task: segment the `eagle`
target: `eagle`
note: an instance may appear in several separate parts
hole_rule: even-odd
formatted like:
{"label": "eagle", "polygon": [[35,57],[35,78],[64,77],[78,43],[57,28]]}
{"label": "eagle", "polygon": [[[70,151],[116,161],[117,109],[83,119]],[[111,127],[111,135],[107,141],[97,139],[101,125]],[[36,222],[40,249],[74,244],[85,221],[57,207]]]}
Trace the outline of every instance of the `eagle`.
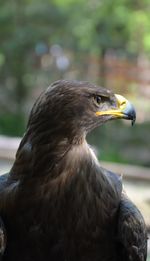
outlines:
{"label": "eagle", "polygon": [[110,120],[119,119],[127,119],[134,123],[136,116],[135,110],[132,104],[122,96],[102,87],[83,81],[74,81],[60,80],[51,84],[46,91],[42,93],[35,103],[31,111],[25,133],[17,151],[15,161],[9,173],[0,176],[0,260],[9,261],[42,261],[46,260],[53,261],[146,261],[147,251],[147,232],[145,223],[141,213],[127,196],[122,187],[122,180],[120,176],[103,168],[86,140],[87,133]]}

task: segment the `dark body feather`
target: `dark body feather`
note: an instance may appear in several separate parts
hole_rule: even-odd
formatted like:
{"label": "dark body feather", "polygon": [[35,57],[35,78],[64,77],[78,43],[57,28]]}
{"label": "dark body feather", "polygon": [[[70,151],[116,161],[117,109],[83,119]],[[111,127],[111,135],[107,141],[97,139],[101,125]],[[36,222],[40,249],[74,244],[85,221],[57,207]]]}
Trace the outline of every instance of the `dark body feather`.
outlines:
{"label": "dark body feather", "polygon": [[[27,130],[19,147],[14,165],[8,176],[1,177],[0,194],[0,212],[7,234],[7,242],[5,251],[2,260],[9,261],[41,261],[45,260],[60,261],[138,261],[142,261],[146,260],[146,230],[144,221],[141,214],[137,209],[122,193],[122,187],[121,180],[117,175],[102,168],[99,164],[94,154],[81,134],[77,119],[78,131],[73,122],[65,129],[65,116],[62,120],[56,113],[55,117],[50,117],[51,121],[49,123],[46,109],[42,107],[46,103],[42,101],[47,98],[42,96],[35,105],[31,113]],[[64,112],[67,117],[71,117],[64,104]],[[80,119],[83,115],[80,111]],[[58,125],[55,123],[57,118]]]}

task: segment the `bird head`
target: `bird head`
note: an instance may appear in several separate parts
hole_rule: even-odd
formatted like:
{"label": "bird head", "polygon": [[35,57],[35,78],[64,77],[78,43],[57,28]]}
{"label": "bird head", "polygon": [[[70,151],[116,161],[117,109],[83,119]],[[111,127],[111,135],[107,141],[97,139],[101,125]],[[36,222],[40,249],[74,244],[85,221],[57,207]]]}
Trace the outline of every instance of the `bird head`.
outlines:
{"label": "bird head", "polygon": [[85,137],[86,133],[98,126],[99,126],[110,120],[117,119],[124,119],[131,120],[133,125],[136,118],[136,114],[134,108],[130,102],[122,96],[117,94],[113,94],[111,91],[106,89],[87,82],[71,81],[60,80],[54,83],[47,89],[45,93],[41,95],[33,107],[29,120],[28,126],[34,128],[34,132],[38,135],[43,131],[49,133],[52,138],[53,134],[61,139],[66,138],[71,141],[76,140],[84,136]]}
{"label": "bird head", "polygon": [[[16,156],[16,160],[11,171],[16,175],[20,175],[24,176],[27,172],[33,173],[37,175],[41,173],[39,170],[48,174],[51,168],[51,171],[56,164],[61,164],[61,160],[65,159],[65,155],[69,155],[72,160],[77,154],[79,159],[86,155],[83,152],[87,151],[87,144],[85,140],[86,134],[93,129],[101,125],[110,120],[117,119],[126,119],[131,120],[133,124],[137,116],[136,115],[134,108],[129,101],[120,95],[113,94],[111,91],[87,82],[71,81],[60,80],[60,81],[55,82],[43,93],[40,96],[35,103],[30,114],[27,129],[18,149]],[[68,157],[66,162],[69,162]],[[73,146],[75,145],[82,145],[80,146]],[[64,161],[62,163],[64,166]]]}

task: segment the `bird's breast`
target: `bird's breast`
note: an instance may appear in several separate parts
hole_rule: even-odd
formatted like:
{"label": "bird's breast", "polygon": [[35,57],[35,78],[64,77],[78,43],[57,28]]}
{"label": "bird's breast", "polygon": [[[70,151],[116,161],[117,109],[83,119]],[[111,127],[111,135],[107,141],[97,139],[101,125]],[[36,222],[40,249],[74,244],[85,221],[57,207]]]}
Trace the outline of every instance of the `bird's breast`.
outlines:
{"label": "bird's breast", "polygon": [[[96,260],[95,258],[98,254],[100,249],[104,249],[101,253],[101,257],[107,256],[110,251],[106,248],[111,248],[111,239],[114,237],[115,231],[116,220],[115,220],[118,203],[116,199],[116,191],[105,177],[101,180],[100,176],[94,173],[87,174],[84,169],[78,169],[77,173],[70,173],[70,175],[64,172],[61,180],[61,177],[45,182],[41,180],[35,180],[21,184],[16,195],[14,206],[11,213],[13,220],[5,212],[5,217],[7,222],[8,232],[8,237],[14,235],[13,241],[9,245],[9,249],[8,253],[11,257],[12,252],[18,253],[18,256],[30,249],[27,254],[32,256],[31,260],[35,260],[39,261],[49,259],[58,261],[73,260]],[[83,256],[87,258],[82,259]]]}

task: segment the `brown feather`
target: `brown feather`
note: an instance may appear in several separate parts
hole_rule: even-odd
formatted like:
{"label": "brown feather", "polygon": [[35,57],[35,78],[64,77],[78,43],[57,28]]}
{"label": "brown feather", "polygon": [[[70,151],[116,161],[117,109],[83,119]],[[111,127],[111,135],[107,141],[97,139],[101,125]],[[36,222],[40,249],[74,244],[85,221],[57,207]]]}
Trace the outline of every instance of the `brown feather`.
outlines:
{"label": "brown feather", "polygon": [[[86,134],[94,128],[103,124],[113,118],[110,116],[97,117],[95,113],[97,110],[94,100],[96,95],[100,95],[102,101],[100,105],[101,110],[116,108],[117,104],[116,98],[112,92],[108,90],[86,82],[57,81],[48,88],[38,99],[32,109],[29,119],[26,132],[17,151],[15,162],[9,174],[1,178],[0,189],[0,214],[4,223],[7,233],[7,242],[6,249],[3,256],[3,260],[8,261],[41,261],[45,260],[60,261],[114,261],[119,260],[130,261],[135,261],[135,250],[138,257],[138,249],[141,256],[138,260],[143,261],[145,256],[145,249],[136,244],[132,248],[133,255],[126,246],[125,242],[126,238],[121,229],[122,224],[124,227],[124,211],[126,214],[126,205],[122,199],[122,187],[121,180],[117,175],[106,170],[101,167],[92,150],[86,141]],[[134,205],[132,205],[132,211],[128,214],[136,213],[132,219],[138,226],[140,240],[146,242],[146,234],[144,221]],[[130,242],[134,243],[133,233],[131,233]]]}

